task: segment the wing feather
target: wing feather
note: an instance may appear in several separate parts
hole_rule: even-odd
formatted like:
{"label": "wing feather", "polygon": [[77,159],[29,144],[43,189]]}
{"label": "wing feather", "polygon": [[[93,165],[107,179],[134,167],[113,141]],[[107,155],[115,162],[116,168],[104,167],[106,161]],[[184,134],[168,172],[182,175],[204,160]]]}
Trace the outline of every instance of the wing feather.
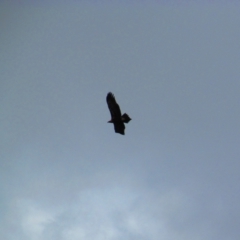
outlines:
{"label": "wing feather", "polygon": [[118,123],[114,123],[114,128],[116,133],[120,133],[120,134],[124,135],[125,126],[123,122],[116,122]]}
{"label": "wing feather", "polygon": [[107,95],[106,99],[108,106],[109,109],[112,117],[112,119],[121,119],[121,112],[120,108],[115,99],[114,95],[113,95],[110,91]]}

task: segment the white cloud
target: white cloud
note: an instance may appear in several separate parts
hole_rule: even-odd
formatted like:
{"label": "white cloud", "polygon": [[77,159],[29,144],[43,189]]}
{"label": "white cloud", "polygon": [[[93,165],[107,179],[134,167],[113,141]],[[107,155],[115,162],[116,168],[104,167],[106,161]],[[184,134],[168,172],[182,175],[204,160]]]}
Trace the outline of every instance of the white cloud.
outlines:
{"label": "white cloud", "polygon": [[161,238],[170,239],[169,237],[177,235],[176,229],[171,228],[172,220],[184,216],[183,211],[189,203],[184,195],[178,191],[170,191],[162,195],[140,192],[134,192],[130,190],[116,188],[94,189],[79,192],[79,199],[70,205],[66,204],[57,209],[52,206],[51,210],[31,200],[24,200],[18,201],[17,207],[20,217],[22,232],[26,239],[40,240],[45,239],[61,239],[65,240],[90,239],[102,240],[107,239],[157,239]]}
{"label": "white cloud", "polygon": [[30,239],[37,240],[41,239],[41,236],[44,230],[47,225],[54,221],[54,217],[48,210],[44,209],[33,202],[28,200],[20,200],[22,201],[18,201],[18,207],[21,217],[20,215],[21,220],[21,224],[23,232],[26,236],[26,237]]}

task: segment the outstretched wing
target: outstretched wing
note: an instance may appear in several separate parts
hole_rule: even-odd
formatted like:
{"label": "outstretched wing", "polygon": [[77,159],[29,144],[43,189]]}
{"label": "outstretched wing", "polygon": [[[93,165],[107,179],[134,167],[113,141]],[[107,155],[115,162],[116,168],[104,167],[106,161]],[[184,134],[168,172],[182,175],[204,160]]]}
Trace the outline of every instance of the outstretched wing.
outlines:
{"label": "outstretched wing", "polygon": [[112,119],[121,119],[121,112],[120,108],[115,99],[114,95],[110,92],[107,95],[106,99],[111,115]]}
{"label": "outstretched wing", "polygon": [[120,133],[120,134],[124,135],[125,126],[123,122],[117,122],[115,123],[114,124],[114,128],[116,133]]}

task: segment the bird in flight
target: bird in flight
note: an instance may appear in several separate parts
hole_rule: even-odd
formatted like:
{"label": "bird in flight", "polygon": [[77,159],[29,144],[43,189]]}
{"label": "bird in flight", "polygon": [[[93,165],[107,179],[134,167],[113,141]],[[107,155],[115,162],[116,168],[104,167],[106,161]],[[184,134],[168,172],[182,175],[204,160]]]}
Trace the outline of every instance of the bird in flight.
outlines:
{"label": "bird in flight", "polygon": [[124,135],[125,133],[124,134],[125,127],[124,123],[128,123],[131,119],[125,112],[122,116],[121,113],[121,111],[119,106],[114,97],[113,93],[109,92],[107,95],[106,99],[111,116],[111,120],[107,122],[109,123],[113,123],[114,125],[115,132]]}

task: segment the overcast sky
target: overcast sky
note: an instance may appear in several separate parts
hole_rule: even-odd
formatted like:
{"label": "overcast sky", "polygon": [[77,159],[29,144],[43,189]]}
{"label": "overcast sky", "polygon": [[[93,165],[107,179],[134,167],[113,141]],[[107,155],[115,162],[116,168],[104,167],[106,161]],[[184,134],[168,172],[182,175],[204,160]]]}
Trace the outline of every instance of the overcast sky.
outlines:
{"label": "overcast sky", "polygon": [[[120,3],[95,1],[90,4],[71,0],[67,3],[37,3],[10,1],[0,3],[0,171],[0,235],[3,240],[200,240],[237,240],[240,235],[240,162],[240,111],[240,5],[233,1],[204,1],[194,4],[189,0],[181,4],[177,1],[159,1]],[[126,135],[115,134],[112,124],[106,123],[111,118],[106,102],[106,96],[109,91],[113,92],[123,112],[127,112],[133,120],[126,125]]]}

